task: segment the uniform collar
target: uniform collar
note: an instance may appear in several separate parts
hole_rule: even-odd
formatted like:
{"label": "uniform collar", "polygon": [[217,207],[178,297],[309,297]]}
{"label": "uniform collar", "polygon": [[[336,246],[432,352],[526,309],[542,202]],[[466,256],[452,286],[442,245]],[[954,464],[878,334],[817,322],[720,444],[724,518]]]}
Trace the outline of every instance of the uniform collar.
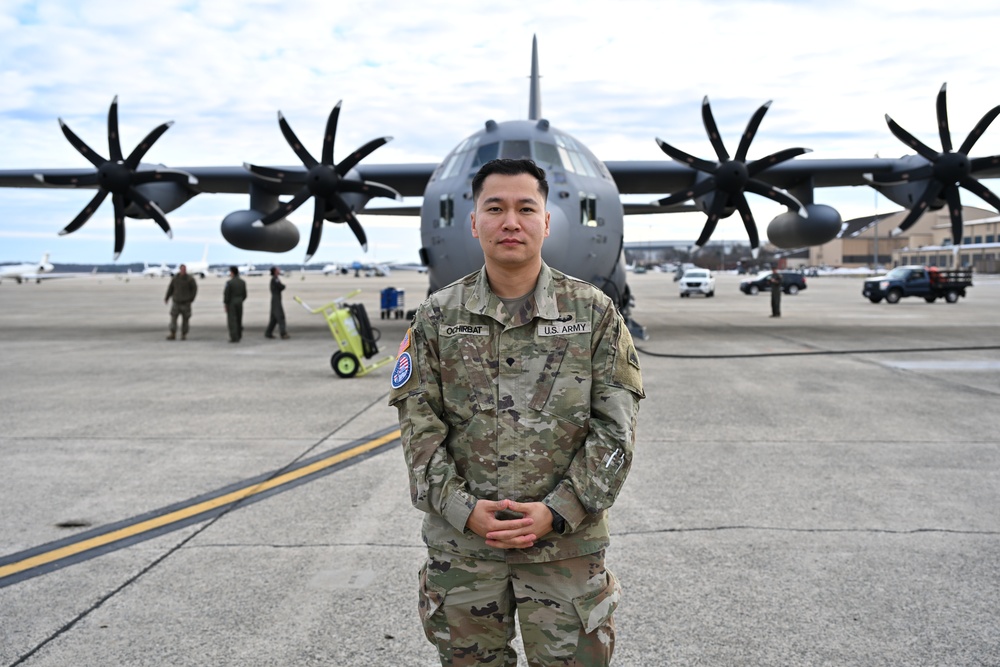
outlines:
{"label": "uniform collar", "polygon": [[491,317],[499,322],[519,326],[529,322],[536,317],[553,321],[560,316],[555,296],[555,287],[553,279],[553,271],[543,260],[532,298],[526,304],[527,308],[509,318],[501,300],[490,288],[485,267],[480,270],[469,297],[464,304],[470,312]]}

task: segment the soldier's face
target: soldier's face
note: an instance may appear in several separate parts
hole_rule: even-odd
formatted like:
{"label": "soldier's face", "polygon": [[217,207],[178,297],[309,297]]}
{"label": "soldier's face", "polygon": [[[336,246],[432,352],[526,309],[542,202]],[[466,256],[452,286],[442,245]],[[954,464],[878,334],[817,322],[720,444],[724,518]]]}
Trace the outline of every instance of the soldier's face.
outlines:
{"label": "soldier's face", "polygon": [[486,178],[471,219],[473,236],[479,239],[488,263],[493,263],[510,268],[533,264],[540,258],[543,239],[549,235],[549,214],[545,209],[545,202],[538,188],[538,181],[530,174],[519,174],[515,176],[492,174]]}

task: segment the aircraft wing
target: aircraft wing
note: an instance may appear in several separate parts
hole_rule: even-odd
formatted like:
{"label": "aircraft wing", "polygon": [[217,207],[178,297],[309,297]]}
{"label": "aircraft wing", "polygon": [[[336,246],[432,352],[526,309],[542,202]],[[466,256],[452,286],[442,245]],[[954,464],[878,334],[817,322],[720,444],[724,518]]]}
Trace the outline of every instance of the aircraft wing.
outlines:
{"label": "aircraft wing", "polygon": [[[817,187],[862,186],[871,184],[866,175],[877,174],[888,174],[908,168],[910,164],[901,159],[877,158],[862,159],[798,159],[776,164],[759,173],[755,178],[771,185],[789,190],[801,185]],[[604,162],[622,194],[658,194],[668,192],[675,192],[694,185],[697,171],[691,167],[674,161],[610,161]],[[1000,177],[1000,163],[996,166],[977,173],[978,177],[993,178]]]}

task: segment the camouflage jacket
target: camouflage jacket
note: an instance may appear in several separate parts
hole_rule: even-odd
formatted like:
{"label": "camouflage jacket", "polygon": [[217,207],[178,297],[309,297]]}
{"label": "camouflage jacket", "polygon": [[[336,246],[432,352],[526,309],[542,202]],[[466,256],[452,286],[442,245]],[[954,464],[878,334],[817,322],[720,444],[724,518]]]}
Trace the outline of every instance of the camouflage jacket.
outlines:
{"label": "camouflage jacket", "polygon": [[[606,510],[612,505],[631,466],[639,399],[644,397],[638,359],[630,334],[612,301],[595,287],[543,265],[533,295],[512,315],[489,287],[484,268],[434,293],[419,308],[399,350],[389,401],[398,410],[413,505],[424,512],[423,539],[431,547],[470,557],[516,562],[543,562],[593,553],[609,545]],[[528,549],[502,550],[486,546],[484,539],[464,527],[477,499],[499,500],[507,498],[521,502],[542,501],[566,520],[562,533],[550,532]]]}
{"label": "camouflage jacket", "polygon": [[194,301],[196,297],[198,286],[196,281],[191,274],[176,275],[170,281],[166,294],[165,299],[173,298],[174,303],[179,305],[188,304]]}

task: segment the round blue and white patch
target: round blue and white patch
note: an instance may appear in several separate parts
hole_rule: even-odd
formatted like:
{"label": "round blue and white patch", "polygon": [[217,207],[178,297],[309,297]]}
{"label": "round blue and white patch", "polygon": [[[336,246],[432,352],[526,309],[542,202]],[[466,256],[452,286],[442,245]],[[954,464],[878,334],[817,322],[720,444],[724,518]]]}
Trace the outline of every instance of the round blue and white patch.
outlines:
{"label": "round blue and white patch", "polygon": [[404,352],[397,360],[392,373],[391,380],[391,385],[393,389],[399,389],[410,379],[412,372],[412,360],[409,352]]}

